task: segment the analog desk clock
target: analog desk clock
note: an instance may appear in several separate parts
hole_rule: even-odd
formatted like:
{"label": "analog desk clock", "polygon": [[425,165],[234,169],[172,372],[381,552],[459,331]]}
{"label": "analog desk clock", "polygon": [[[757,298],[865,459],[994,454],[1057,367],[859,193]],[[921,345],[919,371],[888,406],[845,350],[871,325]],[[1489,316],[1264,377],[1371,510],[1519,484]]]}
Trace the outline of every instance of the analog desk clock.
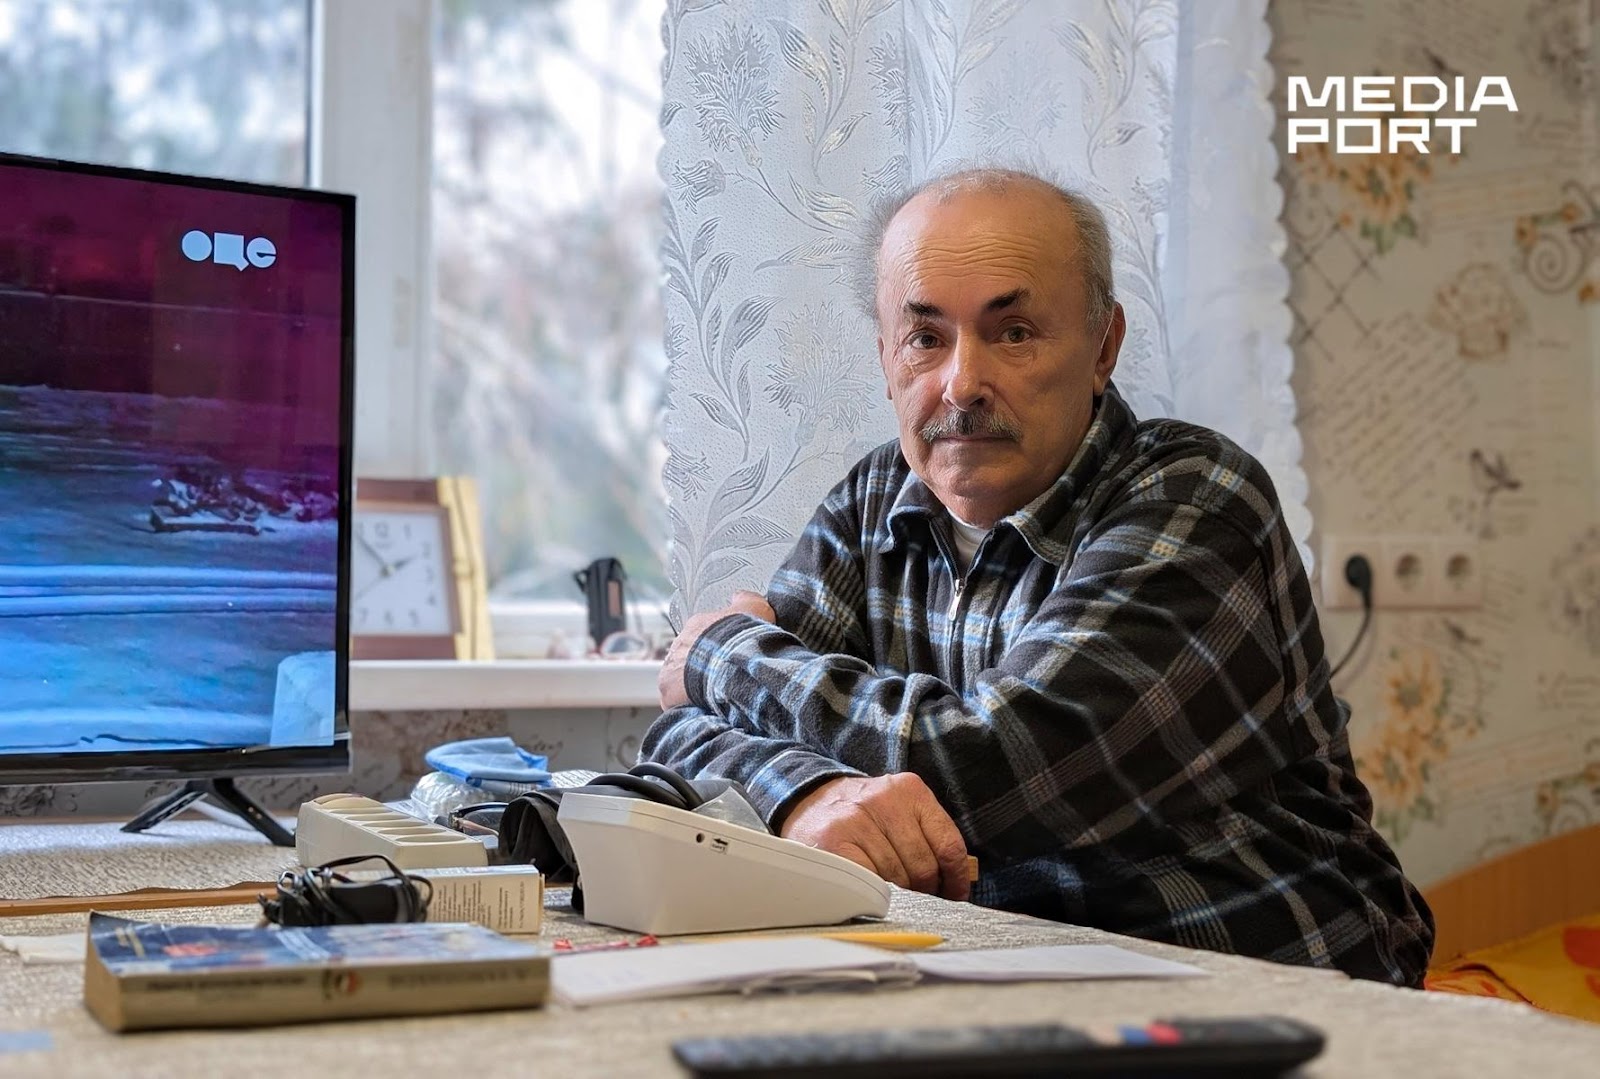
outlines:
{"label": "analog desk clock", "polygon": [[475,485],[469,476],[418,480],[358,478],[350,550],[350,613],[351,656],[355,659],[493,659],[493,649],[486,600],[486,579]]}

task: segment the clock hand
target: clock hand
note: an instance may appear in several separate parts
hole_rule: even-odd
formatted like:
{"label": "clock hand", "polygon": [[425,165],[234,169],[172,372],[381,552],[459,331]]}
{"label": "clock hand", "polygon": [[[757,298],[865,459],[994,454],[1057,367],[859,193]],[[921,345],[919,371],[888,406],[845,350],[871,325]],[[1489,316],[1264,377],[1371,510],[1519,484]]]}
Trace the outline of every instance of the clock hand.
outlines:
{"label": "clock hand", "polygon": [[359,529],[354,532],[357,540],[378,562],[381,568],[381,577],[389,577],[393,572],[395,567],[391,566],[383,556],[363,535]]}

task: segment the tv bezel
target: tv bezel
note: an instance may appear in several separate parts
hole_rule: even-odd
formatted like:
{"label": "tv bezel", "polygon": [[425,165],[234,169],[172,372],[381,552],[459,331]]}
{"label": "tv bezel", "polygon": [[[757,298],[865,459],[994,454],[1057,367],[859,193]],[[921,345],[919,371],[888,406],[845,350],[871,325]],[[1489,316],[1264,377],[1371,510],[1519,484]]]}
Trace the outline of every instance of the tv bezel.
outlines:
{"label": "tv bezel", "polygon": [[349,656],[349,604],[353,485],[356,199],[352,194],[74,161],[0,151],[0,166],[17,166],[59,173],[73,173],[329,204],[338,208],[341,216],[342,268],[340,407],[340,461],[335,622],[335,662],[334,741],[325,745],[213,747],[190,749],[40,753],[0,753],[0,786],[89,782],[137,781],[343,773],[351,770],[348,700]]}

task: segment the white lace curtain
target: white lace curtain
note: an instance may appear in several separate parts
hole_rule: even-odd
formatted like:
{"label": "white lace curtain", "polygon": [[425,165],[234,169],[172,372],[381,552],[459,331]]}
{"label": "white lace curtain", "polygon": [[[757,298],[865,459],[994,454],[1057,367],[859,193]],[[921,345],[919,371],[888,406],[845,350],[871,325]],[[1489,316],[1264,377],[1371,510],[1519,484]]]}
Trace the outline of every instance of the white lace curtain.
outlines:
{"label": "white lace curtain", "polygon": [[1176,416],[1222,430],[1258,456],[1272,474],[1301,548],[1310,530],[1290,379],[1288,278],[1283,266],[1264,0],[1179,5],[1169,0],[745,0],[670,0],[663,26],[665,41],[662,174],[667,186],[663,259],[670,398],[665,423],[674,605],[681,613],[720,604],[734,587],[761,589],[820,499],[858,457],[896,433],[876,361],[874,328],[852,290],[852,235],[872,199],[959,164],[1037,164],[1095,199],[1107,213],[1114,240],[1116,289],[1130,326],[1114,379],[1140,417]]}

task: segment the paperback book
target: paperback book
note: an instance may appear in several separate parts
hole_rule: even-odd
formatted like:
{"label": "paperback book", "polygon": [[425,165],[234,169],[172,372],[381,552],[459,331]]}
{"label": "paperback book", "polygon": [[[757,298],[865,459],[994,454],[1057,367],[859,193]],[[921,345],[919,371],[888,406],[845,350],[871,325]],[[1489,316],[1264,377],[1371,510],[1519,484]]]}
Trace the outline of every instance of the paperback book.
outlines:
{"label": "paperback book", "polygon": [[297,1022],[537,1007],[548,997],[550,950],[542,945],[511,940],[476,924],[420,923],[292,928],[252,928],[148,923],[96,913],[89,923],[84,996],[86,1008],[108,1029],[118,1031],[165,1028],[249,1026]]}

